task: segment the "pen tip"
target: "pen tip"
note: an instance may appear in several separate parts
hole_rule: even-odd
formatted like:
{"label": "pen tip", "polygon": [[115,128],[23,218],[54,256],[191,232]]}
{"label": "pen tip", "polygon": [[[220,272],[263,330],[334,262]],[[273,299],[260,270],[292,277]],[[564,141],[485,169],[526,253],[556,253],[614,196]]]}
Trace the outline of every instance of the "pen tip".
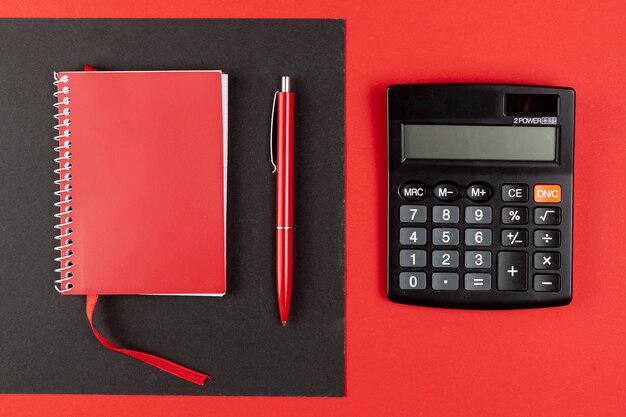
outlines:
{"label": "pen tip", "polygon": [[282,323],[282,327],[286,327],[287,322],[285,321],[280,322]]}

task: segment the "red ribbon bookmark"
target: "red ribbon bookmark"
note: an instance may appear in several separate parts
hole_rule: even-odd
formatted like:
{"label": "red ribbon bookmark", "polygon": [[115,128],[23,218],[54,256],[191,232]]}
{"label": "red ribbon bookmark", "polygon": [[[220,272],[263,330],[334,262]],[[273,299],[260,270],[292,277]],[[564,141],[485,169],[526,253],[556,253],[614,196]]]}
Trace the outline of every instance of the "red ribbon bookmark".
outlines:
{"label": "red ribbon bookmark", "polygon": [[109,349],[136,359],[190,382],[198,385],[203,386],[206,380],[212,380],[213,378],[209,376],[182,366],[173,362],[157,356],[143,352],[122,348],[119,347],[108,340],[99,333],[94,326],[93,321],[93,314],[98,301],[99,295],[87,295],[86,308],[86,312],[89,323],[94,334],[101,344],[105,347]]}

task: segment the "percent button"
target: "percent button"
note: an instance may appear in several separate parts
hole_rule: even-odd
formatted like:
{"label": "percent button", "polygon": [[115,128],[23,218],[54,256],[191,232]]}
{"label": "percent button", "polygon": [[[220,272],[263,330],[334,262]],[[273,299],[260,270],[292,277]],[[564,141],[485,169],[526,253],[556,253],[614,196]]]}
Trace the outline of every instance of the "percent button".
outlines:
{"label": "percent button", "polygon": [[528,223],[528,208],[524,207],[503,207],[501,211],[501,222],[504,224],[515,224],[519,225]]}

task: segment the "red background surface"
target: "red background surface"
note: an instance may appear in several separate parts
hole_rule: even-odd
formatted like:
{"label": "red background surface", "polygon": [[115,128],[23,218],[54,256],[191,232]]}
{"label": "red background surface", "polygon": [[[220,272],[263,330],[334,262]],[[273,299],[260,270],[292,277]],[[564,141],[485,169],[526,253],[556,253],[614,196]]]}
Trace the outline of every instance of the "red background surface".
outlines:
{"label": "red background surface", "polygon": [[[626,414],[626,290],[624,244],[626,205],[622,177],[626,155],[626,128],[622,123],[626,101],[626,1],[505,2],[496,1],[332,1],[308,2],[256,0],[240,1],[167,0],[43,1],[3,0],[0,11],[3,16],[44,17],[331,17],[346,18],[346,359],[347,398],[174,397],[18,395],[0,396],[0,415],[160,416],[173,415],[318,415],[523,416],[622,416]],[[386,180],[385,87],[391,83],[451,81],[523,83],[571,86],[577,91],[575,194],[574,301],[568,307],[519,311],[455,311],[395,305],[385,299],[385,194]]]}

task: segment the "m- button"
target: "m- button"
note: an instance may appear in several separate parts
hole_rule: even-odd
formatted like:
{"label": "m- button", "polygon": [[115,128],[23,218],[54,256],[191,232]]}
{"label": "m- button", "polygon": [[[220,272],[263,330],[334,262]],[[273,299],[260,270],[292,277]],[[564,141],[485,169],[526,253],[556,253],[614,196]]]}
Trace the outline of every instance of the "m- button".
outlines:
{"label": "m- button", "polygon": [[561,186],[557,184],[536,184],[534,187],[534,201],[538,203],[557,203],[561,202]]}

